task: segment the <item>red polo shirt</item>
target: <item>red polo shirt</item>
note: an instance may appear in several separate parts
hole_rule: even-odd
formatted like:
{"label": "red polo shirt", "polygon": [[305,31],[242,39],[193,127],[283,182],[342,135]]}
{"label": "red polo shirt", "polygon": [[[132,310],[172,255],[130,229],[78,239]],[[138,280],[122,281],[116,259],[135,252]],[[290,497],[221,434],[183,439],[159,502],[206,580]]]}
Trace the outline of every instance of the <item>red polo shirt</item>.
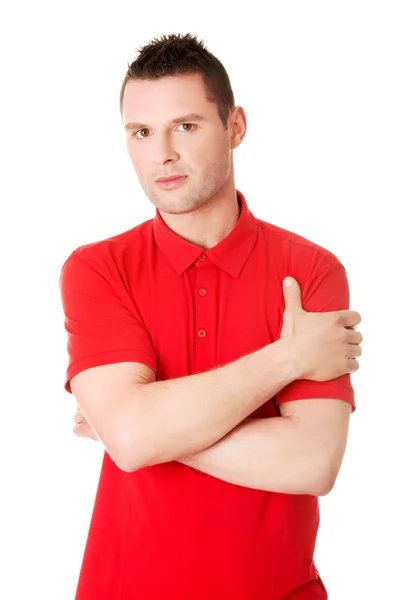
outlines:
{"label": "red polo shirt", "polygon": [[[286,275],[294,276],[302,288],[303,307],[308,311],[329,311],[349,308],[349,291],[345,268],[331,252],[302,237],[252,216],[242,192],[237,191],[241,214],[231,234],[207,251],[179,237],[165,224],[157,208],[155,217],[121,234],[74,249],[62,267],[60,285],[68,339],[69,361],[64,389],[70,392],[69,380],[80,371],[95,366],[124,361],[139,361],[154,369],[158,380],[182,377],[224,365],[279,339],[284,305],[282,282]],[[119,469],[105,450],[75,600],[300,600],[325,600],[327,595],[312,559],[319,521],[318,497],[273,493],[231,484],[174,461],[140,469],[130,474]],[[279,403],[310,398],[337,398],[351,403],[354,411],[354,395],[349,374],[328,382],[295,381],[251,415],[267,418],[279,415]]]}

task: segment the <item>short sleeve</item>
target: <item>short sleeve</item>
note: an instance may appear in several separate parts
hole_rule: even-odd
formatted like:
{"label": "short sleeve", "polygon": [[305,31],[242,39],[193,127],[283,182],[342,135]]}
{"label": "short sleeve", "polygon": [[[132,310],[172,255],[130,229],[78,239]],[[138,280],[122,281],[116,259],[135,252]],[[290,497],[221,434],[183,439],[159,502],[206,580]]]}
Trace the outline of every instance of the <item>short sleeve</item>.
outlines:
{"label": "short sleeve", "polygon": [[[319,275],[312,278],[308,285],[303,287],[297,278],[302,289],[302,304],[305,311],[312,312],[327,312],[339,310],[348,310],[350,303],[349,287],[345,267],[339,262],[328,267]],[[312,398],[329,398],[340,399],[350,403],[354,413],[355,407],[354,391],[349,374],[345,374],[335,379],[324,382],[317,382],[305,379],[296,380],[281,390],[276,396],[276,403],[279,404],[290,401]]]}
{"label": "short sleeve", "polygon": [[[156,359],[154,349],[149,335],[140,319],[121,297],[114,285],[102,271],[101,262],[88,258],[75,250],[63,264],[59,281],[67,340],[68,362],[64,387],[71,394],[70,379],[81,371],[93,367],[113,363],[130,361],[144,363],[156,373]],[[110,265],[107,265],[106,273],[110,271]]]}

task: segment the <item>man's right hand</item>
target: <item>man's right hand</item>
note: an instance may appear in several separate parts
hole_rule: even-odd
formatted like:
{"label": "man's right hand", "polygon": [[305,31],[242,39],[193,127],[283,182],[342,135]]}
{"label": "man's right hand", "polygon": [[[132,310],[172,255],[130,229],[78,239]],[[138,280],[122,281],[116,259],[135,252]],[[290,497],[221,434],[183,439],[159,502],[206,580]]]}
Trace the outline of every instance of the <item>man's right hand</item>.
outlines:
{"label": "man's right hand", "polygon": [[291,358],[298,369],[299,374],[298,379],[307,379],[317,381],[327,381],[348,373],[352,373],[358,370],[359,364],[356,358],[362,355],[361,345],[363,339],[361,333],[353,329],[361,322],[361,317],[358,312],[351,310],[343,310],[331,312],[305,312],[302,307],[300,286],[294,278],[290,277],[291,285],[288,287],[282,286],[285,299],[285,310],[280,338],[288,340]]}

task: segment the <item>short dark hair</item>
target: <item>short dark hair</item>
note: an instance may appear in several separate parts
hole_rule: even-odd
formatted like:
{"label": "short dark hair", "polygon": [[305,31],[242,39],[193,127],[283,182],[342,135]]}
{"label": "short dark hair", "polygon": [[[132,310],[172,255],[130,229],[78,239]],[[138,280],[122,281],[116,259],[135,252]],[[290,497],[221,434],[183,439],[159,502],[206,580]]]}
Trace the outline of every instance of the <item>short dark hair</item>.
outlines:
{"label": "short dark hair", "polygon": [[228,74],[222,64],[205,46],[203,40],[199,40],[196,35],[189,34],[171,34],[153,38],[148,44],[138,49],[139,53],[137,57],[129,66],[122,85],[120,96],[120,111],[122,115],[122,105],[125,88],[128,81],[133,79],[148,80],[153,80],[168,76],[198,73],[202,74],[208,99],[217,104],[219,116],[226,130],[228,116],[235,106],[234,96]]}

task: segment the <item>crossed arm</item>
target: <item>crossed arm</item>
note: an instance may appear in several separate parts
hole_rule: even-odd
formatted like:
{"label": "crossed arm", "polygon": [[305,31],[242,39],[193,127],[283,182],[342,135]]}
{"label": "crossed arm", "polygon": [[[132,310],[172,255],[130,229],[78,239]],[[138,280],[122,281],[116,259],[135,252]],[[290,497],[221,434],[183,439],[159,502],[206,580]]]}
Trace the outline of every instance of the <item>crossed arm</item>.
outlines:
{"label": "crossed arm", "polygon": [[280,404],[282,417],[247,419],[218,442],[202,451],[179,461],[198,470],[228,482],[252,488],[283,493],[300,494],[324,495],[330,492],[335,482],[343,457],[346,445],[351,407],[349,403],[334,399],[310,399]]}
{"label": "crossed arm", "polygon": [[[178,462],[225,481],[242,486],[275,492],[295,494],[308,494],[321,496],[330,492],[334,484],[342,462],[347,442],[351,405],[347,402],[336,399],[317,398],[287,402],[280,405],[281,416],[270,418],[247,418],[219,441],[205,449],[190,456],[178,458]],[[74,418],[77,424],[74,428],[74,432],[81,437],[97,438],[79,410]]]}

